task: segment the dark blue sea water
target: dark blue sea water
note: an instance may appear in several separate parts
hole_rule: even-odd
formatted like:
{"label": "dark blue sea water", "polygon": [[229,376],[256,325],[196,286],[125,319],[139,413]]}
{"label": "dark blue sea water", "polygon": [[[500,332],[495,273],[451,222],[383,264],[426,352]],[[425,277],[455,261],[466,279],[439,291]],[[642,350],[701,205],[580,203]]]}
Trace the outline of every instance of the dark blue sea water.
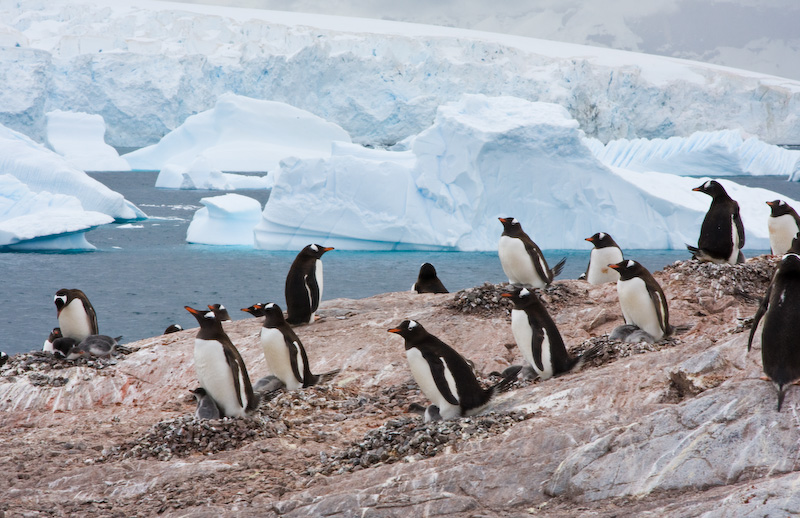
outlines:
{"label": "dark blue sea water", "polygon": [[[284,279],[297,252],[270,252],[241,247],[218,247],[187,244],[185,238],[187,227],[202,197],[222,195],[221,191],[196,191],[164,190],[154,188],[156,173],[94,173],[90,174],[136,204],[151,217],[145,221],[104,226],[87,233],[88,240],[97,247],[97,251],[81,253],[0,253],[3,276],[1,290],[3,309],[0,313],[0,349],[10,354],[40,349],[50,330],[57,325],[53,296],[59,288],[80,288],[87,294],[96,310],[101,334],[123,337],[123,343],[161,334],[169,324],[178,323],[187,328],[196,326],[194,318],[182,308],[186,305],[201,307],[215,303],[226,305],[234,319],[253,318],[237,310],[258,302],[275,302],[284,307]],[[434,263],[445,286],[452,292],[489,281],[494,283],[506,281],[496,252],[469,253],[453,252],[351,252],[335,250],[324,255],[325,281],[324,298],[362,298],[381,293],[410,290],[422,262]],[[680,250],[626,250],[626,257],[637,259],[653,271],[680,259],[688,259],[688,252]],[[545,253],[551,265],[565,255],[568,259],[561,278],[575,278],[585,270],[590,248],[588,242],[585,250],[551,251]],[[745,177],[741,183],[775,190],[795,199],[800,199],[800,184],[773,177]],[[269,196],[265,191],[239,191],[264,203]]]}

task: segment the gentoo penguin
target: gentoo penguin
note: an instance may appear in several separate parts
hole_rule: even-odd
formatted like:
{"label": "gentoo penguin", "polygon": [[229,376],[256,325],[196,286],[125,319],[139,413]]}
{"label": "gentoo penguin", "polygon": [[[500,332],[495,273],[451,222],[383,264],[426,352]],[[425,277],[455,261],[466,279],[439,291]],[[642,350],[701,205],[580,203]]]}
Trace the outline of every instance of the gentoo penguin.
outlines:
{"label": "gentoo penguin", "polygon": [[57,308],[57,316],[63,337],[70,337],[80,341],[91,335],[98,334],[98,328],[95,310],[84,293],[78,289],[59,289],[54,296],[54,301]]}
{"label": "gentoo penguin", "polygon": [[71,352],[79,343],[76,339],[69,337],[63,337],[63,336],[53,340],[53,355],[57,358],[63,359],[68,358]]}
{"label": "gentoo penguin", "polygon": [[762,317],[764,321],[761,338],[762,361],[764,372],[778,389],[778,402],[777,411],[781,410],[786,390],[789,386],[800,378],[800,350],[797,343],[797,322],[800,309],[800,255],[793,253],[784,255],[773,277],[760,306],[755,315],[748,341],[748,351],[750,350],[756,330]]}
{"label": "gentoo penguin", "polygon": [[519,222],[515,218],[507,217],[498,219],[503,225],[504,229],[499,242],[498,252],[502,267],[510,283],[530,288],[544,288],[551,283],[563,268],[566,258],[564,258],[556,264],[554,268],[550,269],[540,249],[523,230]]}
{"label": "gentoo penguin", "polygon": [[215,304],[208,306],[215,314],[217,318],[220,322],[224,322],[233,321],[229,314],[227,310],[223,305],[219,304]]}
{"label": "gentoo penguin", "polygon": [[586,279],[589,283],[594,285],[603,284],[609,282],[616,282],[619,278],[619,274],[614,270],[609,268],[608,265],[620,262],[624,259],[621,249],[609,234],[603,232],[599,232],[585,239],[595,246],[590,253],[590,259],[585,274],[581,277]]}
{"label": "gentoo penguin", "polygon": [[117,339],[106,335],[90,335],[72,348],[67,355],[67,359],[75,359],[79,357],[89,357],[87,356],[102,357],[109,356],[113,351],[117,343]]}
{"label": "gentoo penguin", "polygon": [[712,197],[712,202],[703,221],[697,247],[686,245],[695,259],[705,262],[736,264],[744,262],[744,257],[740,249],[745,245],[745,233],[740,214],[738,203],[729,196],[721,184],[714,180],[710,180],[691,190],[704,193]]}
{"label": "gentoo penguin", "polygon": [[44,342],[42,351],[52,353],[54,349],[53,348],[53,342],[57,339],[63,336],[59,327],[55,327],[51,332],[48,337],[48,339]]}
{"label": "gentoo penguin", "polygon": [[555,375],[567,372],[578,366],[582,357],[572,357],[567,351],[562,338],[555,324],[537,295],[526,288],[521,288],[509,293],[503,293],[502,296],[510,299],[514,305],[511,313],[512,321],[512,333],[524,359],[532,366],[539,378],[545,380]]}
{"label": "gentoo penguin", "polygon": [[771,213],[768,219],[768,227],[771,250],[772,255],[783,255],[790,249],[794,238],[800,230],[800,217],[792,207],[781,200],[775,200],[766,202],[771,209]]}
{"label": "gentoo penguin", "polygon": [[241,311],[246,312],[257,318],[264,316],[264,307],[266,304],[257,303],[252,305],[247,308],[242,308]]}
{"label": "gentoo penguin", "polygon": [[307,387],[330,380],[340,371],[336,370],[320,375],[315,375],[311,373],[308,357],[301,341],[286,321],[279,306],[273,303],[268,303],[263,308],[265,318],[260,337],[262,347],[268,367],[275,376],[283,382],[288,390],[293,390],[303,387]]}
{"label": "gentoo penguin", "polygon": [[4,365],[8,362],[9,358],[8,354],[4,352],[0,352],[0,367]]}
{"label": "gentoo penguin", "polygon": [[196,390],[191,391],[197,401],[197,405],[195,413],[195,418],[200,419],[220,419],[221,415],[220,409],[216,403],[201,386],[195,389]]}
{"label": "gentoo penguin", "polygon": [[633,324],[652,336],[654,340],[659,340],[672,333],[672,327],[669,323],[668,303],[661,287],[648,270],[637,261],[629,260],[624,260],[619,263],[608,265],[619,273],[620,278],[617,282],[617,289],[619,301],[626,324]]}
{"label": "gentoo penguin", "polygon": [[438,277],[436,270],[432,264],[425,262],[420,268],[417,280],[412,287],[412,290],[418,293],[449,293],[448,291]]}
{"label": "gentoo penguin", "polygon": [[480,385],[468,363],[458,352],[424,329],[422,325],[413,320],[405,320],[398,326],[387,331],[398,334],[405,339],[406,355],[412,375],[426,397],[438,408],[438,412],[431,411],[431,418],[437,414],[446,419],[477,414],[485,408],[495,394],[505,389],[517,378],[520,368],[516,368],[508,376],[498,383],[486,389]]}
{"label": "gentoo penguin", "polygon": [[224,416],[234,417],[243,416],[248,412],[255,410],[258,405],[258,399],[254,394],[245,364],[240,354],[223,329],[221,323],[209,305],[209,311],[197,310],[185,305],[185,309],[195,316],[200,326],[195,342],[194,355],[194,365],[201,386],[219,406]]}
{"label": "gentoo penguin", "polygon": [[287,305],[287,321],[293,325],[309,323],[313,323],[316,311],[319,306],[323,291],[323,269],[321,256],[325,253],[334,249],[330,247],[323,247],[317,244],[311,244],[302,249],[296,257],[291,266],[286,279],[285,288],[285,297]]}
{"label": "gentoo penguin", "polygon": [[183,327],[179,324],[173,324],[171,325],[165,329],[164,334],[163,332],[164,335],[173,333],[178,332],[183,330]]}

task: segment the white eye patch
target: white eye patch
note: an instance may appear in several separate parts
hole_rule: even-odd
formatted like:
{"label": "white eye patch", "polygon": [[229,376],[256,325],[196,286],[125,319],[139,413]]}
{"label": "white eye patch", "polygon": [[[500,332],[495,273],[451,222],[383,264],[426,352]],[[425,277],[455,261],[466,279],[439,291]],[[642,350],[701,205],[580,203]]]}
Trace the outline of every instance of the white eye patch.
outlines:
{"label": "white eye patch", "polygon": [[266,305],[265,308],[271,309],[272,308],[275,306],[275,303],[270,303]]}
{"label": "white eye patch", "polygon": [[601,240],[605,238],[606,234],[601,232],[599,235],[599,239],[601,239]]}
{"label": "white eye patch", "polygon": [[627,267],[629,268],[633,267],[635,263],[634,262],[633,260],[629,260],[627,263]]}
{"label": "white eye patch", "polygon": [[60,300],[66,304],[67,298],[68,297],[61,295],[63,296],[55,296],[53,301]]}
{"label": "white eye patch", "polygon": [[209,311],[204,314],[204,318],[209,319],[214,319],[215,317],[213,312]]}
{"label": "white eye patch", "polygon": [[314,244],[313,243],[310,247],[314,252],[318,252],[319,250],[319,248]]}
{"label": "white eye patch", "polygon": [[520,297],[526,297],[530,295],[530,293],[528,289],[527,288],[523,288],[519,293]]}
{"label": "white eye patch", "polygon": [[519,224],[518,220],[515,218],[513,218],[511,223],[514,224]]}
{"label": "white eye patch", "polygon": [[413,329],[418,326],[418,323],[416,321],[412,320],[410,321],[409,322],[408,328],[409,330]]}

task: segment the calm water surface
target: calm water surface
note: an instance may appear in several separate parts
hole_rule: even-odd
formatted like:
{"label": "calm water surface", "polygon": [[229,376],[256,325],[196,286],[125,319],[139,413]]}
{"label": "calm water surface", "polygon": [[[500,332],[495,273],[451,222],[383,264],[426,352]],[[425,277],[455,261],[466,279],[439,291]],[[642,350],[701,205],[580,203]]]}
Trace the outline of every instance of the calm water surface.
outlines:
{"label": "calm water surface", "polygon": [[[203,197],[225,194],[220,191],[187,191],[154,189],[156,173],[94,173],[90,174],[136,204],[151,217],[146,221],[107,225],[87,233],[88,240],[97,247],[97,251],[81,253],[0,253],[4,277],[0,291],[5,304],[0,316],[1,349],[10,354],[40,349],[50,330],[57,325],[53,296],[59,288],[79,288],[86,292],[96,310],[101,334],[123,337],[123,343],[161,334],[168,325],[177,322],[186,328],[195,327],[197,322],[182,306],[202,307],[219,302],[229,308],[233,319],[253,318],[237,310],[257,302],[275,302],[285,308],[283,291],[285,276],[297,252],[271,252],[242,247],[220,247],[186,244],[186,230]],[[325,275],[324,301],[334,298],[362,298],[381,293],[409,290],[423,261],[434,264],[445,286],[452,292],[487,282],[506,282],[496,252],[355,252],[335,250],[324,255]],[[652,271],[689,256],[684,250],[627,250],[626,256],[640,261]],[[588,242],[586,249],[569,251],[548,250],[545,254],[552,265],[564,255],[569,259],[560,278],[575,278],[585,270],[590,248]],[[745,177],[741,183],[775,190],[795,199],[800,199],[800,184],[787,182],[783,177]],[[262,191],[237,191],[265,203],[269,193]]]}

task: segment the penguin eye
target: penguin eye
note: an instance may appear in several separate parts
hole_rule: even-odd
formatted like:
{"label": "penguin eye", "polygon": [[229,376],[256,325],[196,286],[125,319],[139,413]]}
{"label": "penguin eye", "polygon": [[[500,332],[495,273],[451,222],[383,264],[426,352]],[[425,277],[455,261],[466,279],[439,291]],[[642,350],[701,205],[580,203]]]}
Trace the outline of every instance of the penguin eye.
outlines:
{"label": "penguin eye", "polygon": [[633,260],[629,260],[627,263],[627,267],[630,268],[632,268],[634,266],[634,262]]}
{"label": "penguin eye", "polygon": [[528,289],[526,288],[524,288],[520,291],[519,296],[522,297],[526,297],[530,295],[530,293]]}
{"label": "penguin eye", "polygon": [[414,320],[410,320],[408,325],[408,329],[410,330],[413,329],[418,326],[418,323],[415,321]]}

